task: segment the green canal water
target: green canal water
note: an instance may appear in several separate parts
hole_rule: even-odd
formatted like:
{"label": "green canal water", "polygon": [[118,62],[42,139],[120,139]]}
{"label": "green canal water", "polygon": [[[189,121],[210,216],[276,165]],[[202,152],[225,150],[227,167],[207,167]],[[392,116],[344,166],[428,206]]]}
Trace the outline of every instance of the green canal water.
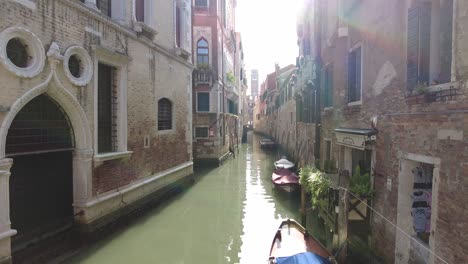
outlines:
{"label": "green canal water", "polygon": [[243,263],[249,264],[258,263],[266,263],[272,239],[281,219],[290,218],[300,220],[300,193],[287,194],[275,189],[270,179],[273,168],[273,162],[280,157],[282,153],[266,152],[261,149],[258,142],[260,137],[249,135],[250,143],[241,145],[235,158],[231,157],[220,167],[209,169],[202,169],[195,172],[195,183],[147,213],[128,227],[97,243],[76,255],[65,263],[133,263],[202,264]]}

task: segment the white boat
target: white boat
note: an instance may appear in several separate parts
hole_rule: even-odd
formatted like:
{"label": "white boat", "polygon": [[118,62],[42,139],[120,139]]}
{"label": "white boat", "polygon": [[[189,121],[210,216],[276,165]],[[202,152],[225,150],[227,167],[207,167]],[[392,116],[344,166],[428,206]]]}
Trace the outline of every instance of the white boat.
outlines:
{"label": "white boat", "polygon": [[276,169],[282,169],[280,168],[289,169],[294,168],[295,164],[288,160],[287,160],[285,156],[281,156],[283,157],[281,159],[274,162],[274,165]]}

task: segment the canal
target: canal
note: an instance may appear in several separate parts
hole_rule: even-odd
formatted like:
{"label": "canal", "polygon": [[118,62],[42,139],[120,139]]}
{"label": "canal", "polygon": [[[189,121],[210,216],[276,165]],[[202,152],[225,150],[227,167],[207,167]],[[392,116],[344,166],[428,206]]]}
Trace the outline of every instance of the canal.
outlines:
{"label": "canal", "polygon": [[266,263],[272,238],[281,219],[288,218],[300,219],[300,193],[284,193],[274,188],[270,179],[273,168],[273,162],[280,157],[281,153],[263,151],[259,145],[259,136],[249,134],[249,143],[241,145],[235,158],[231,156],[221,167],[196,170],[194,183],[147,213],[127,227],[98,242],[71,258],[66,263],[170,263],[178,264],[190,263]]}

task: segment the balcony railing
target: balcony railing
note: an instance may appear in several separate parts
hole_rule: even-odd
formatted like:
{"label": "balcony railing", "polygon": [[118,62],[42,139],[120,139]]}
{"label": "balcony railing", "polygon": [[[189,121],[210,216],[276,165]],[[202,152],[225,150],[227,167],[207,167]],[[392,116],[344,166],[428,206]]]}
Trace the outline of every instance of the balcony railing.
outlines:
{"label": "balcony railing", "polygon": [[196,85],[211,85],[213,80],[213,72],[209,69],[194,69],[193,74],[193,78],[195,86]]}

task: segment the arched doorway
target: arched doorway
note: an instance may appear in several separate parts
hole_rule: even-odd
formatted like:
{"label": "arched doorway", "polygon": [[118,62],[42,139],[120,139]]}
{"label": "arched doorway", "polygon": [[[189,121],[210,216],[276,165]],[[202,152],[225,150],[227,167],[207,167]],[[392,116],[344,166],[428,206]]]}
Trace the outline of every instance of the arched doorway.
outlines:
{"label": "arched doorway", "polygon": [[9,128],[6,140],[6,156],[13,159],[13,165],[11,169],[10,186],[10,216],[12,228],[17,230],[18,234],[12,238],[12,250],[16,251],[26,246],[31,242],[36,242],[70,225],[73,220],[73,182],[72,151],[74,147],[73,131],[67,116],[61,107],[52,99],[46,95],[42,94],[33,99],[21,109],[15,117]]}

